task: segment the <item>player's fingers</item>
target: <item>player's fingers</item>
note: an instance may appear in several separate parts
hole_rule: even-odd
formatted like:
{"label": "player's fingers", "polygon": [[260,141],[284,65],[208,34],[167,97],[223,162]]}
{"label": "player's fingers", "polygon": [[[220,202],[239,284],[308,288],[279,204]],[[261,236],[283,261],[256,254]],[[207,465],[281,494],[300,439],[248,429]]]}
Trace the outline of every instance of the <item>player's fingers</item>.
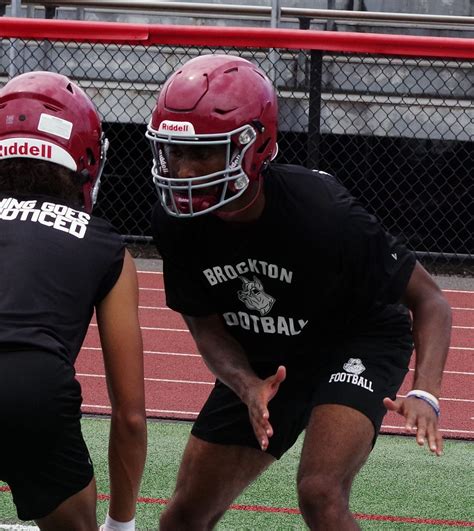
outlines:
{"label": "player's fingers", "polygon": [[286,376],[286,367],[284,366],[279,366],[275,375],[276,381],[278,381],[278,383],[280,383],[285,380]]}
{"label": "player's fingers", "polygon": [[271,426],[269,420],[269,415],[267,410],[266,413],[256,418],[255,423],[255,424],[259,426],[261,430],[265,432],[268,435],[271,430]]}
{"label": "player's fingers", "polygon": [[434,453],[439,456],[442,455],[443,444],[443,440],[441,435],[435,422],[428,427],[427,434],[427,439],[430,451]]}
{"label": "player's fingers", "polygon": [[417,427],[417,420],[415,415],[411,414],[407,414],[406,416],[405,425],[405,430],[410,432],[416,429]]}
{"label": "player's fingers", "polygon": [[248,403],[249,414],[257,419],[265,419],[265,420],[269,418],[269,413],[267,405],[268,403],[267,394],[268,396],[268,390],[265,384],[262,384],[261,388],[256,391],[252,396]]}
{"label": "player's fingers", "polygon": [[266,429],[266,434],[268,438],[271,438],[273,435],[273,429],[270,423],[269,423]]}
{"label": "player's fingers", "polygon": [[263,406],[258,406],[250,409],[250,415],[253,423],[260,426],[264,427],[268,424],[269,414],[268,409]]}
{"label": "player's fingers", "polygon": [[268,410],[265,408],[252,408],[250,412],[250,418],[254,431],[256,437],[262,450],[266,450],[268,446],[269,441],[269,437],[273,436],[273,430],[271,425],[268,420],[269,416]]}
{"label": "player's fingers", "polygon": [[395,401],[389,398],[390,397],[386,397],[382,400],[384,405],[387,410],[392,411],[398,412],[400,408],[400,404],[396,399]]}
{"label": "player's fingers", "polygon": [[269,384],[267,388],[266,397],[267,403],[271,401],[277,393],[280,385],[280,382],[276,382],[272,380],[267,383]]}
{"label": "player's fingers", "polygon": [[259,435],[258,440],[259,440],[260,448],[263,450],[261,451],[266,451],[268,447],[269,441],[269,439],[265,432],[264,434]]}
{"label": "player's fingers", "polygon": [[436,435],[436,442],[437,446],[436,453],[437,456],[441,456],[443,454],[444,444],[444,442],[441,434],[438,429]]}
{"label": "player's fingers", "polygon": [[267,435],[265,434],[259,434],[257,435],[256,435],[259,442],[260,447],[264,452],[268,448],[269,440]]}
{"label": "player's fingers", "polygon": [[262,428],[264,429],[266,437],[269,438],[273,436],[273,428],[267,417],[265,420],[264,424],[262,424]]}
{"label": "player's fingers", "polygon": [[426,437],[427,431],[427,424],[426,420],[422,417],[417,419],[417,429],[416,440],[419,445],[422,446],[425,444]]}
{"label": "player's fingers", "polygon": [[284,366],[279,366],[276,373],[268,378],[267,380],[270,385],[272,389],[272,397],[275,395],[281,383],[285,380],[286,376],[286,370]]}
{"label": "player's fingers", "polygon": [[264,451],[268,448],[269,441],[269,437],[267,433],[267,431],[269,428],[258,423],[254,423],[253,426],[255,435],[259,443],[261,449]]}

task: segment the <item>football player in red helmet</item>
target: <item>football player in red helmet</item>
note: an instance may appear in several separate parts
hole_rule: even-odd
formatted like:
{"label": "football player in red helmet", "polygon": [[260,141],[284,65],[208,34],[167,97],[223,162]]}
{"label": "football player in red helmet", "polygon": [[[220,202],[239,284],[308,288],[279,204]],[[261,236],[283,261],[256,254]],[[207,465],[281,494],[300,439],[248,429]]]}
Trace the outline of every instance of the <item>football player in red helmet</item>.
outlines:
{"label": "football player in red helmet", "polygon": [[146,449],[146,419],[144,406],[143,351],[138,316],[138,292],[135,265],[120,236],[108,222],[90,214],[96,198],[107,149],[98,112],[90,99],[80,87],[65,76],[49,72],[32,72],[16,76],[0,90],[0,245],[4,257],[0,285],[0,420],[3,435],[0,440],[0,479],[9,484],[20,520],[35,520],[41,530],[97,530],[96,487],[92,463],[81,432],[81,388],[75,376],[74,365],[95,309],[101,342],[111,407],[109,467],[111,486],[109,513],[104,529],[116,529],[109,525],[118,521],[124,529],[134,529],[135,506],[144,465]]}
{"label": "football player in red helmet", "polygon": [[[154,158],[152,171],[153,179],[163,206],[167,213],[173,216],[185,218],[205,214],[213,211],[219,216],[225,216],[227,212],[235,212],[248,206],[250,198],[257,198],[261,173],[277,152],[277,103],[275,91],[269,79],[250,62],[238,57],[218,55],[214,56],[202,56],[188,63],[168,80],[161,91],[146,133],[151,142]],[[187,160],[205,161],[208,168],[205,174],[187,167]]]}
{"label": "football player in red helmet", "polygon": [[82,186],[83,208],[90,213],[97,198],[101,176],[106,159],[108,142],[103,133],[100,117],[93,103],[80,87],[70,81],[67,77],[51,72],[36,72],[16,76],[3,87],[0,109],[0,120],[4,126],[0,138],[0,158],[4,160],[10,158],[26,158],[52,162],[77,173]]}
{"label": "football player in red helmet", "polygon": [[[417,428],[417,442],[440,456],[443,444],[438,425],[440,381],[449,345],[451,321],[450,308],[435,282],[417,261],[414,254],[384,230],[333,176],[299,166],[271,162],[276,153],[277,102],[274,88],[263,72],[249,61],[230,55],[205,55],[190,60],[172,74],[160,92],[148,129],[154,156],[152,175],[160,196],[152,215],[153,238],[162,257],[167,305],[182,314],[205,361],[217,380],[194,425],[183,456],[174,494],[161,517],[160,530],[211,529],[245,487],[292,446],[301,433],[305,434],[297,481],[300,509],[309,529],[359,529],[348,507],[352,481],[372,450],[387,408],[404,415],[408,429]],[[395,398],[407,371],[415,341],[417,354],[414,388],[406,398]]]}

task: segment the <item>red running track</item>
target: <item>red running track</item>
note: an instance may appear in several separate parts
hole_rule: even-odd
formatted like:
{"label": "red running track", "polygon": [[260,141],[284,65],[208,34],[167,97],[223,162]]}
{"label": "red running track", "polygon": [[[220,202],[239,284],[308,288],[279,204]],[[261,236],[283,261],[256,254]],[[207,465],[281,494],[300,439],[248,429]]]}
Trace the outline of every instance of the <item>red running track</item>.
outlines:
{"label": "red running track", "polygon": [[[143,331],[145,355],[145,375],[147,415],[151,418],[194,419],[211,390],[214,380],[198,353],[191,337],[180,315],[165,306],[162,272],[139,272],[140,298],[140,320]],[[472,361],[474,357],[474,292],[450,290],[444,291],[453,309],[453,328],[451,346],[445,370],[440,400],[442,409],[440,427],[444,437],[474,439],[474,416],[473,403],[474,374]],[[104,371],[97,328],[93,321],[90,327],[76,365],[77,375],[83,389],[83,412],[91,414],[107,414],[111,411],[106,390]],[[388,412],[382,426],[382,433],[401,433],[403,429],[402,417]],[[400,395],[404,395],[411,387],[413,364],[400,390]]]}

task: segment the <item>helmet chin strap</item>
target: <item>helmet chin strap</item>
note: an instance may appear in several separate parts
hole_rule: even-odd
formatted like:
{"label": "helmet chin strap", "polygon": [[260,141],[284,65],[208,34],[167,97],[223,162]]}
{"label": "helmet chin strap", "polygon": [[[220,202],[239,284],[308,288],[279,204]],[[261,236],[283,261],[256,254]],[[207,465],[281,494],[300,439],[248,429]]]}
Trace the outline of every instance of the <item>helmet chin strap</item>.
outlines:
{"label": "helmet chin strap", "polygon": [[236,210],[228,211],[223,211],[220,209],[216,210],[214,213],[216,216],[225,221],[227,220],[231,221],[238,215],[244,212],[254,205],[261,193],[263,177],[259,175],[258,183],[258,187],[256,192],[252,199],[248,203],[242,207]]}

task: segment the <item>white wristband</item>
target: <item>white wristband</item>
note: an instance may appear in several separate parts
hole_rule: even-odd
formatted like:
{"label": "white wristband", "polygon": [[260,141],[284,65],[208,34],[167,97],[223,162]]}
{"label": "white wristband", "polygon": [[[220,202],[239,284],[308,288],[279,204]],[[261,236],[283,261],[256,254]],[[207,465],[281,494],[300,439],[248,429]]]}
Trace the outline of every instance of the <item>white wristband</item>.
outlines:
{"label": "white wristband", "polygon": [[106,519],[104,525],[100,527],[102,531],[135,531],[135,518],[127,522],[121,522],[117,521],[112,518],[107,513]]}
{"label": "white wristband", "polygon": [[439,418],[440,412],[439,401],[435,396],[428,392],[423,390],[415,390],[408,391],[406,397],[413,397],[421,399],[428,403],[433,409]]}

